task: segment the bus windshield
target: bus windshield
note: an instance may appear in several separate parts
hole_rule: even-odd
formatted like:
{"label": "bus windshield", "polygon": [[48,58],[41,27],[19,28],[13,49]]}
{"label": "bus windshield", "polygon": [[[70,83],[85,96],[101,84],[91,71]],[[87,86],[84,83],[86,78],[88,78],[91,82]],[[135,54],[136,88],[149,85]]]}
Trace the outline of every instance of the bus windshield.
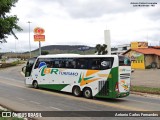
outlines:
{"label": "bus windshield", "polygon": [[31,74],[32,68],[36,59],[35,57],[33,58],[28,59],[26,68],[25,77],[29,77]]}
{"label": "bus windshield", "polygon": [[131,64],[130,59],[124,56],[119,56],[119,66],[130,66]]}

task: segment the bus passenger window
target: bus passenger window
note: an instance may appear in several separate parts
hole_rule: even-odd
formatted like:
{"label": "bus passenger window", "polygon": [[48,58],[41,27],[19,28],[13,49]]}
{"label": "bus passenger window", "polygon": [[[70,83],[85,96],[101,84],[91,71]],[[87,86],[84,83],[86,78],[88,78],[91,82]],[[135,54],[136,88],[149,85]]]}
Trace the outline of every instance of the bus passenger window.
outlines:
{"label": "bus passenger window", "polygon": [[78,59],[77,62],[76,68],[79,69],[87,69],[87,65],[88,61],[87,59]]}
{"label": "bus passenger window", "polygon": [[114,58],[105,58],[101,60],[101,70],[110,69],[112,68]]}
{"label": "bus passenger window", "polygon": [[67,59],[65,63],[65,67],[68,68],[76,68],[76,63],[74,59]]}
{"label": "bus passenger window", "polygon": [[100,68],[100,59],[93,59],[92,62],[91,67],[92,65],[91,69],[95,70],[99,70]]}
{"label": "bus passenger window", "polygon": [[59,68],[59,61],[55,61],[55,68]]}

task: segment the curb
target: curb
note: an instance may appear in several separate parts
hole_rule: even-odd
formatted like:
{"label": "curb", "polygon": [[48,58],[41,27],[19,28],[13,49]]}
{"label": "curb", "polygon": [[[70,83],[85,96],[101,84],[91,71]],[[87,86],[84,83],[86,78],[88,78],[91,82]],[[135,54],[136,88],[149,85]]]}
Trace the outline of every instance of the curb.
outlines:
{"label": "curb", "polygon": [[147,97],[160,98],[160,95],[156,94],[145,93],[132,91],[129,93],[136,95]]}
{"label": "curb", "polygon": [[9,110],[4,107],[0,105],[0,110],[6,111]]}

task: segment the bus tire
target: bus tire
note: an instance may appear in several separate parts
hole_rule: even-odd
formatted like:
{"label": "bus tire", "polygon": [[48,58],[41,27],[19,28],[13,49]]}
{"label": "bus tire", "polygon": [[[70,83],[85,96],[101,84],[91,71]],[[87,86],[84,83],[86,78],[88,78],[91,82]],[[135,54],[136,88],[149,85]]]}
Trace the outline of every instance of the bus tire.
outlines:
{"label": "bus tire", "polygon": [[73,95],[77,97],[81,96],[81,92],[82,93],[79,86],[74,86],[72,90]]}
{"label": "bus tire", "polygon": [[36,90],[38,87],[38,82],[37,81],[33,81],[33,86]]}
{"label": "bus tire", "polygon": [[83,92],[83,96],[88,99],[91,99],[92,97],[92,90],[91,89],[87,87],[88,88],[84,88]]}

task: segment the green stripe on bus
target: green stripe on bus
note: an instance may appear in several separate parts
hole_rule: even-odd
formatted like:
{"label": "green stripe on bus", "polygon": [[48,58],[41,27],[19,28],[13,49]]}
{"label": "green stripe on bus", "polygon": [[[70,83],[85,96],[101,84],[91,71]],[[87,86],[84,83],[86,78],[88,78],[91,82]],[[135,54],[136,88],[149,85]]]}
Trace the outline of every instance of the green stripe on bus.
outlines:
{"label": "green stripe on bus", "polygon": [[70,84],[42,84],[38,86],[41,88],[44,88],[49,89],[62,91],[61,90],[68,85]]}

